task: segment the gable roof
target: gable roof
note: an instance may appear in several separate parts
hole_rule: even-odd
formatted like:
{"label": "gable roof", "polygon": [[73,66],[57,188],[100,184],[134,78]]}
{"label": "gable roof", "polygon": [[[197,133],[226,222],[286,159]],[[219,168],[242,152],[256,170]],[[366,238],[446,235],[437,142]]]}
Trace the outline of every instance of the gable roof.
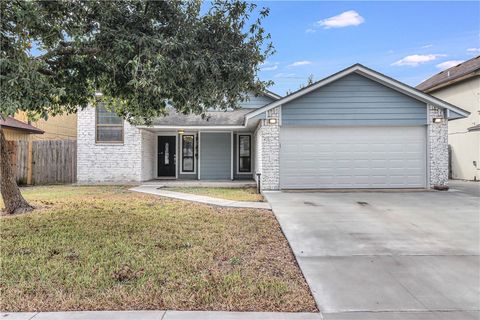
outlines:
{"label": "gable roof", "polygon": [[252,111],[245,116],[246,121],[258,115],[283,104],[287,103],[322,87],[341,78],[353,73],[359,74],[399,92],[412,97],[423,102],[428,103],[441,108],[452,111],[461,117],[465,117],[469,115],[469,112],[444,101],[398,81],[394,79],[366,67],[360,64],[355,64],[334,74],[296,91],[265,106]]}
{"label": "gable roof", "polygon": [[4,119],[0,119],[0,126],[23,131],[34,134],[42,134],[45,132],[44,131],[29,124],[16,119],[12,117],[8,117]]}
{"label": "gable roof", "polygon": [[440,72],[419,84],[416,88],[426,92],[430,92],[438,89],[466,79],[471,77],[475,75],[480,75],[480,55],[471,59],[452,67]]}

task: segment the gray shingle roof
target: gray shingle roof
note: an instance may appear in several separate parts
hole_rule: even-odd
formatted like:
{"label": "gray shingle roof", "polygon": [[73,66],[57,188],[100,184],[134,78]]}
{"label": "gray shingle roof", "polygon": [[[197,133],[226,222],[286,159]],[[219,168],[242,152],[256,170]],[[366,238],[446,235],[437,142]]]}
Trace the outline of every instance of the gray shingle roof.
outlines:
{"label": "gray shingle roof", "polygon": [[166,125],[164,126],[230,126],[243,125],[245,115],[253,109],[239,109],[232,111],[221,111],[207,112],[205,118],[203,118],[199,115],[190,114],[188,115],[184,115],[173,110],[170,111],[168,116],[156,118],[151,125],[158,126]]}
{"label": "gray shingle roof", "polygon": [[480,70],[480,56],[476,56],[478,57],[473,58],[441,72],[435,75],[419,84],[416,88],[423,91],[427,91],[427,92],[436,87],[446,83],[465,76],[476,71]]}

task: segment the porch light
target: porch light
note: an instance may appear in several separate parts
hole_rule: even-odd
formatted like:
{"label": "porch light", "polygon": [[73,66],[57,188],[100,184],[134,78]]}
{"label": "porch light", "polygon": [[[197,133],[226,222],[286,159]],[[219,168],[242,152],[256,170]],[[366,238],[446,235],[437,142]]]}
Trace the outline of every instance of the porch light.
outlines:
{"label": "porch light", "polygon": [[185,130],[182,129],[178,130],[178,133],[181,135],[185,134],[184,133],[184,131]]}
{"label": "porch light", "polygon": [[276,124],[277,123],[277,119],[275,118],[271,118],[269,119],[268,120],[269,124]]}
{"label": "porch light", "polygon": [[433,118],[433,123],[441,123],[442,122],[442,118]]}

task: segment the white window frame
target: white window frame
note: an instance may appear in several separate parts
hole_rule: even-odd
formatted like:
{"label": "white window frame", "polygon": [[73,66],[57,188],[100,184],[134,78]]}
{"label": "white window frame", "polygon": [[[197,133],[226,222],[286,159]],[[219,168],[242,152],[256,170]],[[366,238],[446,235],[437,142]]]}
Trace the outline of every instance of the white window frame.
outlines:
{"label": "white window frame", "polygon": [[[196,148],[198,138],[196,138],[197,133],[195,132],[185,132],[181,134],[179,134],[180,137],[179,142],[180,140],[180,145],[178,146],[180,151],[179,153],[180,157],[180,174],[185,175],[195,175],[197,171],[198,159],[196,159],[195,154],[195,146]],[[193,150],[194,170],[192,171],[183,171],[183,136],[193,136],[194,140]]]}
{"label": "white window frame", "polygon": [[[99,124],[98,122],[99,118],[98,115],[99,109],[98,111],[99,106],[98,105],[94,107],[95,111],[95,144],[98,145],[124,145],[125,143],[125,120],[121,117],[117,115],[121,120],[121,124]],[[98,131],[99,127],[121,127],[122,131],[122,140],[120,141],[109,141],[99,140],[98,137]],[[107,110],[108,112],[115,113],[115,112]]]}
{"label": "white window frame", "polygon": [[[240,175],[245,174],[245,175],[254,173],[253,172],[253,165],[252,161],[254,157],[253,154],[254,154],[253,149],[253,142],[252,133],[247,133],[237,132],[236,135],[236,158],[237,166],[236,171],[237,175]],[[247,172],[239,170],[240,162],[240,136],[250,136],[250,171]]]}

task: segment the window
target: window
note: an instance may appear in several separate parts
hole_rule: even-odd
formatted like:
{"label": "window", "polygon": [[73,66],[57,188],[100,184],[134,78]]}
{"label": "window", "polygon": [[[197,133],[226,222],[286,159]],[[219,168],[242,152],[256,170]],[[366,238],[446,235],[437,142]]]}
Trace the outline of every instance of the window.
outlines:
{"label": "window", "polygon": [[251,172],[251,136],[249,135],[239,135],[238,151],[239,159],[238,157],[239,168],[239,172]]}
{"label": "window", "polygon": [[194,135],[182,135],[182,171],[185,172],[194,172]]}
{"label": "window", "polygon": [[96,142],[103,143],[123,143],[123,119],[114,112],[110,111],[106,108],[104,104],[99,103],[96,108]]}

